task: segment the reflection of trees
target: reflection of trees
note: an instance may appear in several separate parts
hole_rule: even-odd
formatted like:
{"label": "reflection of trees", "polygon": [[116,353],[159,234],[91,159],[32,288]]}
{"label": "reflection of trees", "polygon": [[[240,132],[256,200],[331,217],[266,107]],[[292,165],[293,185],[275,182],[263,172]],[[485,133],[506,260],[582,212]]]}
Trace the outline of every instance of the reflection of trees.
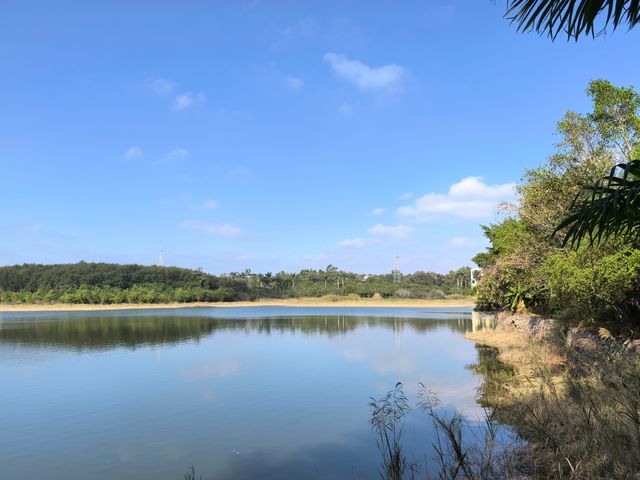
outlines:
{"label": "reflection of trees", "polygon": [[193,317],[177,317],[101,316],[95,316],[39,320],[34,322],[17,320],[16,323],[4,324],[0,330],[0,343],[36,345],[54,345],[79,349],[104,348],[114,346],[136,347],[140,346],[173,343],[191,339],[198,339],[211,333],[215,327],[211,324],[210,319]]}
{"label": "reflection of trees", "polygon": [[499,394],[504,391],[505,385],[507,380],[514,375],[515,371],[513,367],[499,360],[498,356],[500,351],[497,348],[484,345],[475,345],[478,352],[478,363],[469,365],[466,368],[481,376],[482,380],[478,402],[483,407],[489,406],[488,398],[499,398]]}
{"label": "reflection of trees", "polygon": [[473,330],[474,326],[469,315],[450,318],[404,318],[357,316],[299,316],[260,318],[225,318],[162,316],[156,315],[132,316],[91,314],[93,315],[59,318],[18,319],[0,325],[0,344],[53,345],[75,349],[106,348],[116,346],[135,347],[149,345],[170,344],[199,339],[222,331],[256,332],[262,334],[277,334],[296,333],[307,335],[341,335],[361,327],[371,327],[388,328],[398,333],[407,328],[422,333],[441,328],[463,333]]}

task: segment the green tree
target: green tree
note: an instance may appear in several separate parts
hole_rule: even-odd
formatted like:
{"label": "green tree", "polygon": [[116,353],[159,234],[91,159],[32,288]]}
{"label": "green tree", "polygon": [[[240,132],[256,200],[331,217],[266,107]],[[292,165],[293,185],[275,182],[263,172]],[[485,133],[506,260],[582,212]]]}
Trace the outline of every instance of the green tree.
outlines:
{"label": "green tree", "polygon": [[472,260],[481,268],[487,267],[495,263],[498,257],[514,253],[520,246],[526,233],[523,221],[510,217],[500,223],[487,226],[482,226],[485,236],[489,239],[490,245],[485,252],[478,253]]}
{"label": "green tree", "polygon": [[637,243],[640,224],[640,95],[632,88],[616,87],[603,80],[591,82],[588,92],[594,100],[594,112],[587,117],[600,136],[603,147],[610,156],[620,163],[611,167],[610,173],[588,183],[578,192],[568,214],[558,221],[554,233],[566,231],[563,242],[578,246],[587,237],[590,244],[618,236],[629,237]]}

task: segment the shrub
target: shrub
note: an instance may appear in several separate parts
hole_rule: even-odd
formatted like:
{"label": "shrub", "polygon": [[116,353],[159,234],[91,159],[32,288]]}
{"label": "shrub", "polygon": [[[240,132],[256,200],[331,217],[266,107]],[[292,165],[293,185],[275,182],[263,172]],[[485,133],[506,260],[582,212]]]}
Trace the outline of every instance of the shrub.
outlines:
{"label": "shrub", "polygon": [[548,284],[550,307],[555,311],[587,320],[608,319],[624,319],[634,317],[640,310],[640,250],[630,247],[624,247],[612,253],[607,252],[610,248],[600,247],[596,249],[583,248],[577,251],[564,251],[550,255],[543,263],[541,270]]}
{"label": "shrub", "polygon": [[547,311],[546,285],[536,270],[530,267],[529,259],[524,259],[514,254],[497,260],[495,264],[485,269],[477,287],[477,303],[476,308],[481,311],[502,310],[516,310],[518,304],[523,303],[526,308],[535,311]]}

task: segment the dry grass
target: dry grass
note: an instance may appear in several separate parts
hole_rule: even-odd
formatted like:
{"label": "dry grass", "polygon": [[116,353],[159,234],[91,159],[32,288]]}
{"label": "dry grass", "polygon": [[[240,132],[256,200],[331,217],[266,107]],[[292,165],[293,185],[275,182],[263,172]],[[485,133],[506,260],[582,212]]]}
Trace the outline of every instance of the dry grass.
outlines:
{"label": "dry grass", "polygon": [[502,398],[487,399],[495,404],[503,404],[514,400],[511,394],[516,393],[520,395],[525,394],[532,389],[537,390],[540,385],[540,378],[551,379],[553,384],[557,386],[562,384],[562,369],[565,364],[565,358],[553,342],[541,341],[534,341],[526,335],[514,331],[486,330],[465,334],[466,338],[480,345],[484,345],[498,349],[498,360],[514,368],[515,373],[504,387],[506,395]]}
{"label": "dry grass", "polygon": [[495,331],[470,334],[467,338],[500,349],[499,360],[513,366],[515,374],[508,377],[487,375],[483,387],[484,400],[495,406],[500,420],[513,426],[529,444],[528,459],[531,471],[527,478],[566,479],[640,479],[640,356],[627,350],[625,346],[611,337],[604,340],[599,346],[588,351],[573,346],[569,348],[563,338],[537,341],[516,332]]}

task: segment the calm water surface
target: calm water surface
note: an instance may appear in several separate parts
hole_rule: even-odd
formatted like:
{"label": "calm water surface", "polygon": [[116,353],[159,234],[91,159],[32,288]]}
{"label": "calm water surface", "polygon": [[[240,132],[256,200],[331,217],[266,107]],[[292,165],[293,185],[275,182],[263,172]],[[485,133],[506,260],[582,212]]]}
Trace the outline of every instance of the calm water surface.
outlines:
{"label": "calm water surface", "polygon": [[[445,408],[458,408],[471,417],[479,413],[475,398],[481,379],[466,367],[479,359],[474,345],[463,338],[463,333],[487,326],[472,317],[470,309],[241,307],[134,311],[0,314],[0,479],[182,479],[188,465],[194,465],[204,479],[377,479],[378,458],[375,436],[369,428],[369,397],[380,397],[400,380],[413,400],[420,381],[438,393]],[[410,455],[419,462],[429,457],[432,433],[424,415],[417,412],[408,417],[406,435]]]}

